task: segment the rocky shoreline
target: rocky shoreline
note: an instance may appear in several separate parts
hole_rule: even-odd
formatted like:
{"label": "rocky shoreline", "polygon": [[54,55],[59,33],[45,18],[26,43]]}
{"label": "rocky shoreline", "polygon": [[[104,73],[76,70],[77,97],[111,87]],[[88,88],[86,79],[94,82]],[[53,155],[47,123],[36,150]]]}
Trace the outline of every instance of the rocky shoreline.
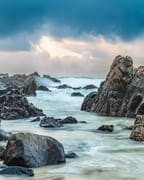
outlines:
{"label": "rocky shoreline", "polygon": [[[141,142],[144,141],[144,67],[141,67],[134,69],[132,58],[128,57],[117,56],[114,60],[106,79],[100,86],[96,93],[97,86],[90,84],[83,87],[74,87],[64,84],[54,87],[60,90],[68,88],[74,90],[91,90],[91,93],[87,95],[84,99],[81,109],[82,110],[90,112],[95,112],[101,115],[117,117],[129,117],[136,118],[133,126],[126,128],[131,130],[130,139]],[[36,168],[51,165],[61,164],[66,162],[66,158],[74,158],[79,157],[73,152],[65,153],[64,146],[57,140],[52,137],[29,133],[15,133],[13,134],[0,129],[0,140],[5,142],[6,146],[0,146],[0,157],[5,165],[0,167],[0,175],[16,175],[33,176],[35,172],[30,168]],[[0,76],[0,83],[4,84],[4,89],[0,89],[0,116],[1,120],[12,120],[36,117],[30,122],[38,122],[41,128],[55,128],[53,129],[61,128],[67,124],[88,123],[85,121],[78,121],[74,116],[69,116],[62,118],[49,117],[44,114],[43,110],[39,109],[27,100],[26,96],[36,96],[36,91],[47,91],[48,93],[52,93],[51,89],[39,84],[37,80],[41,76],[37,73],[33,73],[29,75],[14,75],[10,77],[8,74]],[[115,127],[111,124],[102,125],[95,130],[101,133],[113,133]],[[74,91],[69,95],[72,97],[84,97],[83,93]],[[60,80],[47,75],[42,76],[56,83],[60,83]]]}

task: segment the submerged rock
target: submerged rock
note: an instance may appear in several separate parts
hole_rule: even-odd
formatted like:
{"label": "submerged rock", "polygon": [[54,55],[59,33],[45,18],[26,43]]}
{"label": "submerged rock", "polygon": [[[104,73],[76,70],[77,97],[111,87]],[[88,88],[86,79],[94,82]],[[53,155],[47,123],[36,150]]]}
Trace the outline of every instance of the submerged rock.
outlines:
{"label": "submerged rock", "polygon": [[1,168],[0,166],[0,175],[13,176],[31,176],[29,177],[34,176],[34,173],[32,169],[22,167],[16,166],[9,166],[11,167],[6,166],[2,166]]}
{"label": "submerged rock", "polygon": [[114,126],[112,125],[104,125],[100,126],[97,130],[109,132],[113,132],[114,128]]}
{"label": "submerged rock", "polygon": [[66,84],[62,84],[64,85],[60,85],[56,88],[61,89],[72,88],[72,87]]}
{"label": "submerged rock", "polygon": [[82,93],[78,92],[74,92],[70,95],[73,97],[84,97],[84,95]]}
{"label": "submerged rock", "polygon": [[10,137],[6,148],[4,163],[7,165],[12,166],[19,166],[31,168],[35,168],[44,166],[49,165],[54,165],[62,163],[66,162],[65,161],[65,155],[63,145],[55,139],[51,137],[38,135],[29,133],[17,133],[19,134],[15,134]]}
{"label": "submerged rock", "polygon": [[11,120],[25,118],[33,117],[38,116],[42,116],[44,115],[42,111],[34,106],[33,104],[29,103],[27,99],[17,90],[15,91],[10,91],[6,94],[0,96],[0,118],[5,120]]}
{"label": "submerged rock", "polygon": [[144,115],[137,115],[136,119],[134,123],[134,126],[131,133],[130,138],[131,139],[137,141],[144,141]]}
{"label": "submerged rock", "polygon": [[92,84],[90,84],[83,87],[83,89],[87,90],[91,89],[95,89],[98,88],[94,85]]}
{"label": "submerged rock", "polygon": [[65,154],[65,158],[73,158],[73,159],[78,157],[76,153],[73,152],[69,152]]}
{"label": "submerged rock", "polygon": [[118,116],[135,117],[137,113],[138,114],[144,114],[144,66],[140,66],[140,67],[134,70],[133,65],[133,61],[130,57],[126,56],[127,57],[117,56],[114,60],[105,81],[101,83],[99,90],[98,88],[98,93],[92,97],[93,94],[89,94],[85,99],[82,105],[81,110],[83,110],[100,113],[101,115],[114,116]]}
{"label": "submerged rock", "polygon": [[45,86],[40,86],[36,89],[39,90],[43,91],[47,91],[51,92],[51,90],[50,90]]}

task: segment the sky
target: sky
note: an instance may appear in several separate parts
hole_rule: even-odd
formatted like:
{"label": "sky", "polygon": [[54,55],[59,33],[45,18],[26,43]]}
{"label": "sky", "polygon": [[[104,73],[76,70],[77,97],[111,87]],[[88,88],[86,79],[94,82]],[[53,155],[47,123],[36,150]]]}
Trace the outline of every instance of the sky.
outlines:
{"label": "sky", "polygon": [[144,65],[144,0],[0,0],[0,72],[5,73],[7,72],[11,74],[18,73],[30,73],[36,71],[42,74],[49,74],[55,76],[90,76],[102,78],[106,75],[115,56],[119,55],[126,56],[126,55],[131,56],[134,62],[134,66]]}

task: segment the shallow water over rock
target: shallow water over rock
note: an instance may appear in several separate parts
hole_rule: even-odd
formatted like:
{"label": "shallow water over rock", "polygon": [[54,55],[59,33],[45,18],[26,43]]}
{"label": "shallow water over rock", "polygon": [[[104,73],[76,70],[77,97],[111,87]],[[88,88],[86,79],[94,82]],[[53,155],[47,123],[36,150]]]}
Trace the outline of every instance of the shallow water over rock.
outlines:
{"label": "shallow water over rock", "polygon": [[[79,121],[86,121],[88,124],[77,123],[79,124],[67,124],[63,127],[56,129],[50,129],[39,127],[39,122],[30,122],[31,119],[11,121],[2,121],[1,125],[6,131],[19,132],[28,132],[51,136],[55,138],[63,144],[66,152],[73,151],[79,156],[75,159],[67,159],[67,163],[65,164],[54,166],[47,166],[42,168],[34,169],[35,177],[26,178],[31,180],[74,180],[72,179],[79,180],[103,180],[107,178],[111,180],[142,180],[144,174],[143,170],[144,166],[143,160],[144,152],[144,143],[140,143],[130,140],[129,137],[131,131],[125,129],[125,127],[133,125],[134,120],[129,118],[120,118],[99,116],[94,113],[82,112],[80,109],[84,97],[71,97],[71,93],[75,91],[72,89],[58,89],[54,87],[54,83],[46,82],[46,81],[41,83],[45,83],[52,92],[37,91],[37,97],[28,97],[28,100],[39,108],[44,110],[44,113],[48,116],[52,116],[56,118],[64,118],[67,116],[73,116]],[[94,84],[98,87],[102,79],[80,78],[60,78],[62,84],[67,84],[74,87],[82,86],[82,87],[88,84]],[[114,130],[112,133],[102,132],[97,132],[96,129],[100,126],[105,124],[109,125],[114,124]],[[81,89],[80,92],[85,95],[86,95],[93,90],[87,90]],[[11,177],[10,180],[21,180],[25,178],[21,177]],[[6,180],[10,178],[0,176],[0,180]]]}

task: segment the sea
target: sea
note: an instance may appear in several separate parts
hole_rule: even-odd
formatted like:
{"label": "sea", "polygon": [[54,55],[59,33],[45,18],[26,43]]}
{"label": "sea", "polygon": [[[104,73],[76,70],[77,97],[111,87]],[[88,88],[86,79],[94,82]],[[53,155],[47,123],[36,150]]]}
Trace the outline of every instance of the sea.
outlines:
{"label": "sea", "polygon": [[[30,178],[22,177],[8,177],[0,176],[0,180],[21,180],[25,179],[30,180],[107,180],[144,180],[144,143],[135,142],[129,139],[131,131],[125,129],[125,127],[133,125],[135,119],[120,117],[122,118],[101,116],[96,113],[81,111],[81,107],[84,97],[72,97],[71,92],[81,92],[85,96],[93,91],[97,91],[97,89],[85,90],[86,89],[74,90],[69,88],[65,89],[60,89],[56,88],[61,84],[66,84],[73,87],[83,87],[89,84],[93,84],[98,87],[104,79],[84,77],[60,77],[61,83],[55,83],[45,78],[38,78],[38,84],[47,86],[52,92],[42,91],[37,91],[37,97],[27,97],[28,101],[32,103],[37,107],[43,109],[44,113],[49,117],[62,118],[69,116],[73,116],[79,121],[85,121],[88,123],[68,124],[63,127],[56,129],[45,128],[39,127],[39,122],[29,122],[34,118],[15,120],[3,120],[1,123],[1,127],[5,130],[15,133],[20,132],[29,132],[42,135],[50,136],[56,139],[62,143],[66,152],[74,152],[79,156],[74,159],[67,159],[65,164],[53,166],[47,166],[40,168],[34,169],[35,176]],[[102,125],[114,125],[114,131],[111,133],[100,132],[95,129]]]}

